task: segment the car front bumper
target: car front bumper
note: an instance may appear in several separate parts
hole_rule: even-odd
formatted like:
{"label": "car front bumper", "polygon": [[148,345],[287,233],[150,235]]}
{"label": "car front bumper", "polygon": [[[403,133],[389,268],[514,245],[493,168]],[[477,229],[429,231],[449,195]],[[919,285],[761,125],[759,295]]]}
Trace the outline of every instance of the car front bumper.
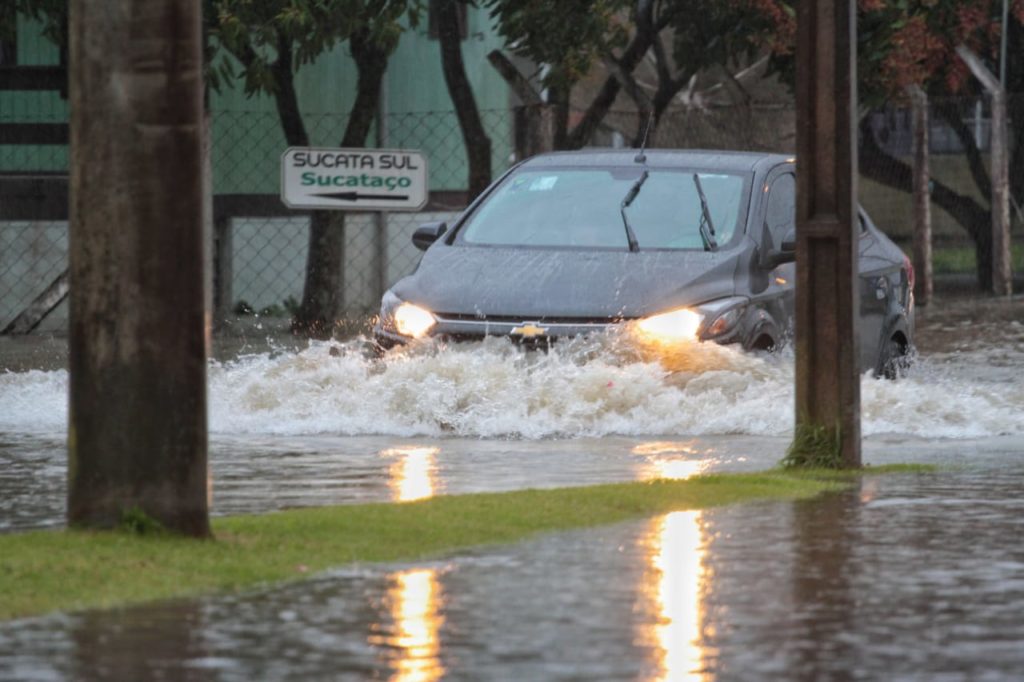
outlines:
{"label": "car front bumper", "polygon": [[[530,346],[544,346],[557,340],[623,329],[631,320],[627,319],[603,321],[558,321],[554,322],[522,320],[492,320],[464,319],[435,315],[437,321],[424,338],[439,338],[456,341],[468,341],[481,340],[487,336],[506,337],[515,342]],[[413,342],[412,338],[400,334],[392,329],[384,328],[378,322],[373,331],[376,342],[385,349]],[[739,341],[736,329],[719,337],[700,340],[712,340],[720,344],[729,344]]]}
{"label": "car front bumper", "polygon": [[[513,320],[509,319],[495,320],[463,319],[436,315],[437,323],[428,331],[427,337],[466,340],[481,339],[488,336],[503,336],[521,342],[542,343],[560,338],[565,338],[604,332],[614,328],[620,328],[624,320],[602,321],[568,321],[549,322],[538,320]],[[379,344],[386,348],[401,344],[409,343],[412,339],[377,324],[374,329],[374,334]]]}

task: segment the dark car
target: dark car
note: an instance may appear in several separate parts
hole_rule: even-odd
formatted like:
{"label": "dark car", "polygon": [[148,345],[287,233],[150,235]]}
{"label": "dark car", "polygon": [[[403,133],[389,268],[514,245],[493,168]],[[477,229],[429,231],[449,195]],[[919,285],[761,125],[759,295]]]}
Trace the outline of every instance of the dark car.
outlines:
{"label": "dark car", "polygon": [[[426,251],[416,271],[386,292],[374,336],[384,348],[429,335],[466,340],[496,334],[536,343],[628,325],[639,334],[669,341],[694,338],[756,350],[777,349],[791,333],[794,305],[795,159],[775,154],[728,152],[602,150],[545,154],[520,163],[493,184],[451,226],[437,222],[419,227],[412,241]],[[913,341],[913,272],[909,259],[859,210],[860,363],[862,370],[892,375]]]}

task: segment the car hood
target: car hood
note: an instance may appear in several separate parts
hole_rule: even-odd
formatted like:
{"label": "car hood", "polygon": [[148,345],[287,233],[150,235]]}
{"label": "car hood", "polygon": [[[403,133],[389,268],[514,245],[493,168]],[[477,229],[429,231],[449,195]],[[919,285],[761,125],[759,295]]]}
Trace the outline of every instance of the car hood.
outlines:
{"label": "car hood", "polygon": [[671,308],[699,303],[716,298],[734,295],[737,252],[665,251],[617,251],[497,248],[436,244],[425,253],[417,272],[397,283],[393,291],[401,299],[424,306],[437,313],[485,316],[513,316],[532,319],[561,317],[572,318],[639,317]]}

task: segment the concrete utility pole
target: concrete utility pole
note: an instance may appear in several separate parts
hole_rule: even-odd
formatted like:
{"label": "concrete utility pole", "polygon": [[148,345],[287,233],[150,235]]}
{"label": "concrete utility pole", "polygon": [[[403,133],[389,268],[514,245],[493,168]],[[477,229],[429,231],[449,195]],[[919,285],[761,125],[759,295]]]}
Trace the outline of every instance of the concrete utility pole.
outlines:
{"label": "concrete utility pole", "polygon": [[140,510],[171,530],[197,536],[209,535],[207,496],[206,354],[203,273],[202,62],[199,0],[72,0],[70,29],[71,147],[70,265],[71,269],[69,475],[68,522],[75,526],[106,527],[117,525],[128,511]]}
{"label": "concrete utility pole", "polygon": [[923,306],[929,304],[933,291],[932,230],[930,205],[929,132],[928,99],[926,94],[917,84],[908,88],[912,106],[913,206],[913,264],[916,277],[914,292],[916,302]]}
{"label": "concrete utility pole", "polygon": [[991,73],[978,56],[965,46],[957,46],[957,53],[991,96],[990,171],[991,181],[992,242],[993,256],[992,266],[993,293],[1008,296],[1012,294],[1012,282],[1010,244],[1010,227],[1008,161],[1008,137],[1006,93],[999,80]]}
{"label": "concrete utility pole", "polygon": [[857,265],[855,114],[856,109],[855,8],[853,0],[820,0],[799,3],[796,57],[797,152],[796,351],[796,434],[789,458],[793,463],[820,464],[853,468],[861,465],[860,401],[857,336],[854,323],[858,316]]}

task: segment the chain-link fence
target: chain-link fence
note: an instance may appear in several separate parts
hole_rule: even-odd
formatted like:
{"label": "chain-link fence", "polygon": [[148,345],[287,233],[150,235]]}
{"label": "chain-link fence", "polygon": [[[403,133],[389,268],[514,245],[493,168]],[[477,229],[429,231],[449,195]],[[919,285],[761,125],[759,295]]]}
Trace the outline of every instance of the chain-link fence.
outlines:
{"label": "chain-link fence", "polygon": [[[252,315],[287,318],[302,299],[308,251],[310,211],[289,210],[279,198],[281,152],[288,148],[275,113],[259,112],[226,112],[214,115],[211,122],[214,206],[213,285],[217,316]],[[467,163],[460,129],[454,112],[420,112],[388,115],[369,143],[373,144],[379,134],[388,148],[420,149],[429,162],[430,201],[422,211],[411,213],[347,213],[344,226],[343,297],[345,312],[355,317],[376,310],[382,290],[413,270],[421,253],[412,245],[411,236],[418,224],[439,220],[452,221],[466,205]],[[10,217],[66,216],[67,147],[58,145],[0,145],[0,199],[17,196],[20,206],[0,211],[0,331],[7,327],[67,269],[67,220],[14,219]],[[482,118],[492,146],[492,172],[496,177],[513,162],[511,111],[482,111]],[[304,117],[312,146],[337,146],[344,133],[346,116],[320,115]],[[37,329],[41,331],[58,331],[66,326],[66,303],[51,312]]]}
{"label": "chain-link fence", "polygon": [[[227,112],[214,115],[212,160],[215,222],[213,285],[218,316],[255,314],[286,319],[302,297],[308,251],[310,213],[286,209],[279,199],[280,155],[287,146],[276,114],[265,112]],[[384,147],[421,149],[429,161],[431,198],[427,207],[419,213],[347,214],[345,222],[343,296],[346,313],[356,316],[376,310],[382,289],[413,270],[421,255],[409,238],[419,223],[454,219],[466,204],[467,162],[459,127],[454,112],[391,113],[379,133]],[[0,145],[0,331],[59,278],[67,263],[66,183],[67,149],[63,144]],[[982,97],[930,102],[930,162],[933,181],[933,225],[936,283],[968,289],[977,286],[972,230],[987,230],[990,104]],[[909,251],[912,224],[909,179],[911,120],[906,104],[896,103],[866,115],[860,126],[860,198],[878,225]],[[668,112],[652,134],[650,147],[794,151],[796,116],[791,105],[747,105]],[[482,112],[492,144],[492,173],[496,177],[514,161],[515,117],[510,110]],[[643,128],[636,112],[611,112],[592,142],[594,146],[629,146]],[[347,119],[340,115],[305,116],[311,145],[337,146]],[[1011,131],[1011,192],[1017,202],[1024,199],[1024,143]],[[1024,270],[1021,234],[1024,216],[1014,207],[1015,273]],[[39,329],[52,332],[66,326],[65,305],[48,316]],[[1008,108],[1011,121],[1024,121],[1024,98],[1013,97]]]}

